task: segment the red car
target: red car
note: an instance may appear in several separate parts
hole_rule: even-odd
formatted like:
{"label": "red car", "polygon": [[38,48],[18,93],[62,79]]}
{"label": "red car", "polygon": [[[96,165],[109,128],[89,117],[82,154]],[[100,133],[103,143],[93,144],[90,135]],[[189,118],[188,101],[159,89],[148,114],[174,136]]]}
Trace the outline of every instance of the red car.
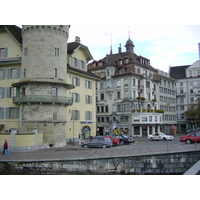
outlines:
{"label": "red car", "polygon": [[118,138],[114,138],[111,136],[103,136],[106,137],[110,138],[113,143],[113,145],[118,145],[120,143],[120,139]]}
{"label": "red car", "polygon": [[191,133],[185,136],[181,137],[180,142],[185,142],[187,144],[198,142],[200,142],[200,131],[192,133]]}

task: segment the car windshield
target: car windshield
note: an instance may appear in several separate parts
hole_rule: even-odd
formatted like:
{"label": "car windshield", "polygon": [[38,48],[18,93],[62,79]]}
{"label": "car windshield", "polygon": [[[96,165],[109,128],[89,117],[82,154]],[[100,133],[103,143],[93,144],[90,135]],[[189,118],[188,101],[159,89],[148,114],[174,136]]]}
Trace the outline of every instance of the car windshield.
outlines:
{"label": "car windshield", "polygon": [[128,138],[128,136],[124,135],[122,135],[123,137]]}

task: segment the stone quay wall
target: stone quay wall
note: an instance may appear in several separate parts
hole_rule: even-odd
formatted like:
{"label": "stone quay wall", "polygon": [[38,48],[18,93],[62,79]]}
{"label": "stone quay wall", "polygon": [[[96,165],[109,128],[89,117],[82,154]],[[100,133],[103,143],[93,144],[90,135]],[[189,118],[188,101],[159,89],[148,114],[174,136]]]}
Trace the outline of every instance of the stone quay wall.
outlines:
{"label": "stone quay wall", "polygon": [[0,161],[0,174],[24,174],[33,175],[37,174],[46,175],[52,174],[73,175],[83,175],[81,174],[90,175],[121,175],[149,175],[179,175],[183,174],[197,162],[200,160],[200,151],[193,151],[191,152],[186,152],[167,154],[142,155],[138,156],[116,157],[112,158],[108,157],[103,158],[75,159],[71,159],[50,160],[28,161]]}

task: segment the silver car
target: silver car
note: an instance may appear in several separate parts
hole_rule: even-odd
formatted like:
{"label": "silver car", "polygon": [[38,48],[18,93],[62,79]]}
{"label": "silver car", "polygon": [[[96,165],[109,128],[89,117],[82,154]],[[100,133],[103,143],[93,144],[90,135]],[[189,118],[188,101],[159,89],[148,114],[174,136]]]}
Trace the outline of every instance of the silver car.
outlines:
{"label": "silver car", "polygon": [[100,147],[104,148],[111,147],[113,146],[112,140],[111,142],[110,138],[104,137],[94,137],[94,138],[88,141],[86,141],[82,143],[82,147],[86,148],[91,147]]}

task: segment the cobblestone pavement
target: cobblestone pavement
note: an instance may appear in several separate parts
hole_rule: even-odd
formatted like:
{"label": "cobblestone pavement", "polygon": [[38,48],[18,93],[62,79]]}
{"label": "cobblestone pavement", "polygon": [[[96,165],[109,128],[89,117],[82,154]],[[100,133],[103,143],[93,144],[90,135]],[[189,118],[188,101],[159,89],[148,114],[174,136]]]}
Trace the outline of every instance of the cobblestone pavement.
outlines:
{"label": "cobblestone pavement", "polygon": [[84,159],[88,159],[106,157],[134,156],[153,154],[168,153],[188,151],[193,151],[200,150],[200,143],[192,144],[187,145],[187,144],[179,142],[180,135],[174,137],[177,141],[176,143],[164,142],[160,143],[155,142],[155,144],[148,145],[148,137],[139,138],[135,138],[136,142],[129,145],[123,145],[115,146],[111,148],[101,149],[103,148],[89,148],[85,149],[80,146],[76,145],[74,146],[69,144],[62,148],[56,148],[42,149],[37,151],[31,152],[10,152],[10,155],[4,155],[0,154],[0,161],[34,161],[42,160],[40,161],[51,160],[61,160]]}

